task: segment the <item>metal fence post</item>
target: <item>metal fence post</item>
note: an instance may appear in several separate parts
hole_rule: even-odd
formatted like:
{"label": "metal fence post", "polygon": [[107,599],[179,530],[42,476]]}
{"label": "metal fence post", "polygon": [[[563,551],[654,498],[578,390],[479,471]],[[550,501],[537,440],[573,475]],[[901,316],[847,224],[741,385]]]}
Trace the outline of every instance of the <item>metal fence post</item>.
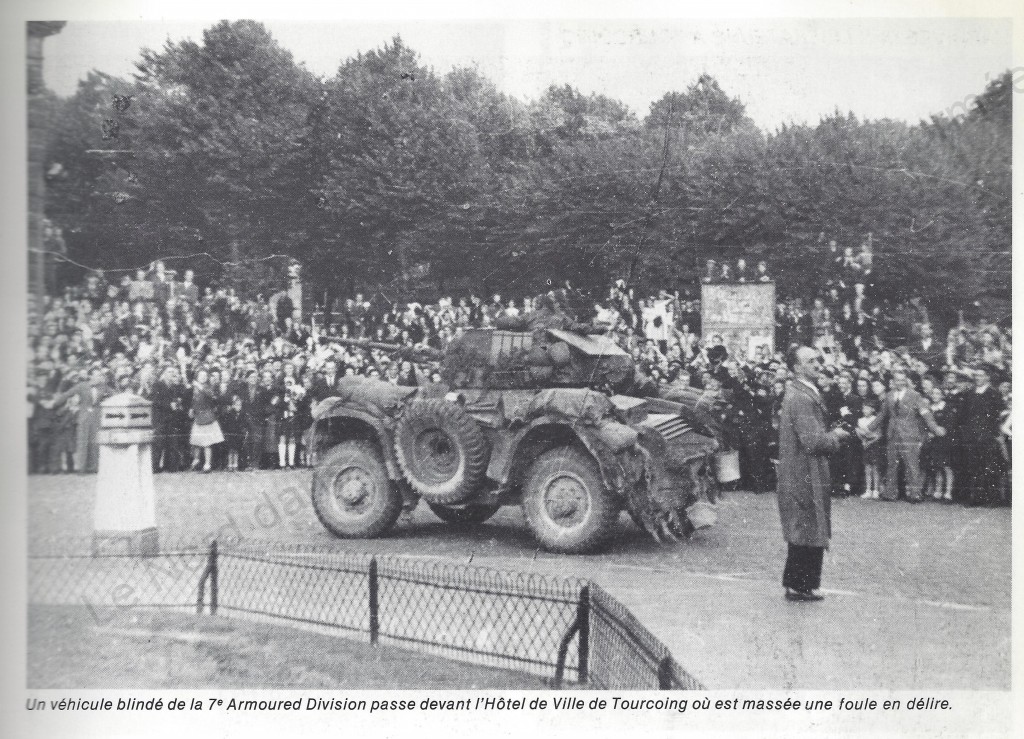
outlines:
{"label": "metal fence post", "polygon": [[589,671],[589,634],[590,612],[590,594],[589,585],[584,585],[580,590],[578,609],[579,632],[578,643],[578,683],[587,684]]}
{"label": "metal fence post", "polygon": [[369,617],[370,643],[375,646],[378,642],[379,628],[378,576],[376,557],[372,557],[369,564],[368,580],[369,590]]}
{"label": "metal fence post", "polygon": [[211,544],[208,554],[206,566],[201,574],[197,589],[196,608],[196,614],[202,614],[205,603],[206,588],[208,581],[210,585],[210,598],[211,614],[216,614],[218,597],[218,552],[216,539]]}
{"label": "metal fence post", "polygon": [[589,585],[584,585],[580,590],[575,617],[560,641],[556,659],[555,674],[551,682],[553,689],[561,689],[568,648],[570,642],[574,636],[578,635],[578,661],[577,670],[579,683],[584,684],[588,681],[589,641],[589,626],[590,608]]}
{"label": "metal fence post", "polygon": [[201,574],[198,583],[196,601],[196,614],[202,614],[203,610],[204,601],[205,585],[209,576],[209,563]]}
{"label": "metal fence post", "polygon": [[218,545],[215,539],[211,545],[209,559],[210,557],[209,565],[211,573],[210,579],[211,587],[210,611],[212,615],[216,615],[218,606],[219,590],[219,578]]}

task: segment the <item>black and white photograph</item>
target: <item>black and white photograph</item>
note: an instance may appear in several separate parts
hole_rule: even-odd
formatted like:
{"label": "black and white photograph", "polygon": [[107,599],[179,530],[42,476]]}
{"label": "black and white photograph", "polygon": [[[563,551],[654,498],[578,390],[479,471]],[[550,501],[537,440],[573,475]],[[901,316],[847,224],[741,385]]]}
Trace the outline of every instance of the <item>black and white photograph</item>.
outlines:
{"label": "black and white photograph", "polygon": [[921,2],[910,15],[852,15],[849,7],[796,14],[715,10],[548,15],[287,15],[288,9],[186,19],[149,15],[20,19],[24,141],[14,173],[27,172],[7,288],[26,312],[10,329],[14,345],[26,342],[25,373],[11,369],[11,387],[24,386],[25,436],[7,494],[24,500],[24,641],[11,656],[25,668],[14,709],[29,728],[63,695],[91,721],[160,720],[176,698],[192,720],[249,714],[387,727],[388,712],[437,701],[416,719],[436,729],[466,713],[485,726],[507,707],[543,724],[555,705],[579,709],[607,727],[653,725],[677,734],[721,708],[738,733],[784,718],[782,699],[804,700],[794,724],[852,731],[1012,735],[1012,116],[1024,83],[1014,46],[1018,11],[996,3],[984,13]]}

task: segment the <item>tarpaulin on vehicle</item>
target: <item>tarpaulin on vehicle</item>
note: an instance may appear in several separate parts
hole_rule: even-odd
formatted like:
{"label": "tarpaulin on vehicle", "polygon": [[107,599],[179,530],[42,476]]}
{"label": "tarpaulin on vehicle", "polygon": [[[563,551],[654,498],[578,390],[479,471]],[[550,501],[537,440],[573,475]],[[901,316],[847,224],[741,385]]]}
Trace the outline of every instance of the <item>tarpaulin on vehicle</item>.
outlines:
{"label": "tarpaulin on vehicle", "polygon": [[605,420],[596,430],[598,437],[614,452],[618,452],[634,445],[638,441],[639,435],[637,431],[627,425],[605,419]]}
{"label": "tarpaulin on vehicle", "polygon": [[397,416],[407,399],[417,391],[415,387],[398,386],[378,379],[352,376],[340,378],[334,396],[326,399],[317,406],[314,412],[317,417],[321,417],[336,405],[342,404],[364,410],[376,416]]}
{"label": "tarpaulin on vehicle", "polygon": [[527,420],[546,415],[552,416],[571,424],[578,424],[590,426],[599,426],[613,414],[613,406],[608,397],[600,393],[585,389],[559,389],[540,390],[532,399],[527,412]]}

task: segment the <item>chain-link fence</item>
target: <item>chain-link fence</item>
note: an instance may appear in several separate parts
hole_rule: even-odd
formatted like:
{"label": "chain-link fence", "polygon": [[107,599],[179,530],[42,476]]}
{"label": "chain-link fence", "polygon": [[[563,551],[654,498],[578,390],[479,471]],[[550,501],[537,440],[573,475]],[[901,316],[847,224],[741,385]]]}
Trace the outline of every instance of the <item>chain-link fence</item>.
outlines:
{"label": "chain-link fence", "polygon": [[29,603],[43,605],[82,605],[95,610],[107,608],[152,608],[189,609],[282,623],[332,634],[365,634],[371,643],[386,642],[465,661],[539,674],[559,688],[564,680],[609,689],[701,689],[701,685],[677,665],[664,645],[652,636],[623,605],[595,585],[579,579],[556,578],[449,563],[331,551],[322,548],[249,542],[226,549],[213,543],[207,552],[190,550],[145,557],[122,555],[29,555]]}
{"label": "chain-link fence", "polygon": [[667,689],[700,690],[704,687],[674,660],[668,649],[645,628],[628,609],[597,585],[591,585],[590,592],[590,681],[596,688],[637,689]]}
{"label": "chain-link fence", "polygon": [[79,605],[94,609],[117,608],[167,608],[185,610],[196,607],[201,576],[208,566],[209,554],[204,552],[167,552],[153,557],[141,557],[124,554],[108,554],[103,556],[29,555],[28,602],[34,605]]}

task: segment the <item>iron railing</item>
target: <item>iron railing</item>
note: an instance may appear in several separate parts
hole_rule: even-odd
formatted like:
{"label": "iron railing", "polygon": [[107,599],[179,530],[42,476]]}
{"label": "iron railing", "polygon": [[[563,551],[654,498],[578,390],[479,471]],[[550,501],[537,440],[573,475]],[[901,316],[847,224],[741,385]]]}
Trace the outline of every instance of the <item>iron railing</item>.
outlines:
{"label": "iron railing", "polygon": [[702,689],[701,685],[677,664],[666,647],[641,625],[628,609],[595,584],[580,579],[547,577],[444,562],[332,551],[326,548],[251,541],[225,548],[214,542],[205,550],[166,552],[154,556],[110,555],[29,555],[29,603],[43,605],[83,605],[97,612],[121,608],[165,608],[272,621],[331,634],[366,635],[372,644],[389,643],[465,661],[542,675],[556,688],[569,681],[605,689]]}
{"label": "iron railing", "polygon": [[594,687],[605,689],[664,689],[703,690],[704,686],[680,666],[674,659],[666,646],[650,633],[627,608],[594,583],[591,587],[591,658],[594,664],[590,671],[590,680]]}

